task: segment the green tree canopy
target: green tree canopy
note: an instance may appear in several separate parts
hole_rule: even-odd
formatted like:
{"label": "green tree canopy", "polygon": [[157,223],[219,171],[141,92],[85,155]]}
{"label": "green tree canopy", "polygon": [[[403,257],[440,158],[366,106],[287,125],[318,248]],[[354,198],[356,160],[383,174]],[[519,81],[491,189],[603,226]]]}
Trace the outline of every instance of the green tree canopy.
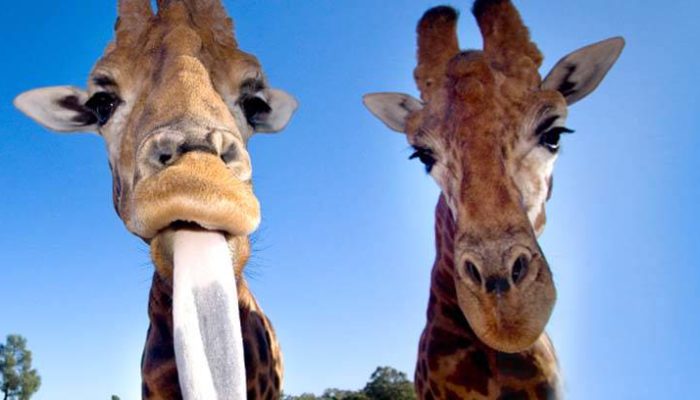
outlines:
{"label": "green tree canopy", "polygon": [[406,374],[390,367],[378,367],[371,376],[369,381],[362,392],[371,400],[415,400],[416,396],[412,382],[407,378]]}
{"label": "green tree canopy", "polygon": [[313,394],[309,393],[305,393],[298,396],[288,395],[282,395],[282,400],[317,400],[320,399]]}
{"label": "green tree canopy", "polygon": [[326,389],[321,396],[307,393],[297,396],[283,395],[282,400],[416,400],[413,384],[407,377],[406,374],[390,367],[378,367],[371,376],[364,389],[358,391],[344,390],[333,388]]}
{"label": "green tree canopy", "polygon": [[29,400],[39,389],[41,381],[36,369],[32,369],[32,353],[27,348],[26,344],[26,339],[19,335],[8,335],[7,340],[5,344],[0,344],[0,392],[4,395],[3,400]]}
{"label": "green tree canopy", "polygon": [[318,398],[321,400],[370,400],[362,391],[354,391],[331,388],[330,389],[326,389],[321,397]]}

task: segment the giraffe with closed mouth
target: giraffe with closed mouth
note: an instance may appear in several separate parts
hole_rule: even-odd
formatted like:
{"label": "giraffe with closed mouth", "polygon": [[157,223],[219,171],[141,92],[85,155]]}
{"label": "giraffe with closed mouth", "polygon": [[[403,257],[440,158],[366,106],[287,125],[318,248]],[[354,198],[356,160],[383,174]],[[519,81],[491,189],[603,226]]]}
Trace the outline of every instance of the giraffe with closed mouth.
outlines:
{"label": "giraffe with closed mouth", "polygon": [[436,210],[435,230],[437,253],[432,272],[427,321],[420,340],[415,379],[419,399],[553,399],[561,397],[559,370],[553,345],[544,331],[557,297],[551,271],[537,239],[545,227],[545,204],[551,195],[553,166],[559,152],[561,135],[572,132],[565,125],[568,107],[594,91],[618,58],[624,45],[623,38],[613,38],[582,48],[563,58],[543,80],[538,71],[543,57],[510,0],[476,0],[472,9],[483,37],[483,50],[461,51],[457,35],[457,11],[444,5],[426,11],[417,26],[418,62],[414,75],[421,96],[420,100],[403,93],[372,93],[363,98],[368,109],[391,129],[405,134],[414,151],[412,157],[421,161],[442,190]]}

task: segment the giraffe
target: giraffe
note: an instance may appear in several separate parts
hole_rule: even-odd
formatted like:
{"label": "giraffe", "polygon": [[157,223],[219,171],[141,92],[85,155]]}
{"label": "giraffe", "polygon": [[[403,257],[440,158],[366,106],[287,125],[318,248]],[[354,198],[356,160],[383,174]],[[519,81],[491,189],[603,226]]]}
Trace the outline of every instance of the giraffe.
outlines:
{"label": "giraffe", "polygon": [[[173,318],[173,274],[175,238],[183,231],[215,233],[225,239],[223,246],[230,249],[230,265],[224,258],[238,295],[229,302],[241,320],[217,321],[213,331],[228,324],[239,327],[242,332],[242,352],[231,357],[245,361],[245,375],[241,375],[242,391],[250,399],[279,399],[282,382],[282,357],[273,328],[243,279],[243,270],[250,253],[249,236],[260,223],[260,208],[252,188],[252,167],[246,143],[254,133],[277,132],[284,128],[297,108],[297,101],[286,92],[270,87],[257,58],[240,49],[233,33],[233,24],[219,0],[158,0],[154,11],[149,0],[118,0],[115,36],[90,73],[86,90],[69,86],[39,88],[20,94],[14,101],[17,108],[46,128],[59,132],[96,132],[104,139],[113,180],[113,201],[116,212],[128,230],[149,244],[154,270],[148,305],[149,326],[141,363],[142,399],[200,398],[182,388],[182,370],[189,361],[178,361]],[[210,362],[219,356],[206,353]],[[214,350],[222,353],[223,346]]]}
{"label": "giraffe", "polygon": [[573,132],[564,126],[568,106],[590,94],[599,84],[623,51],[624,39],[617,37],[590,45],[565,56],[543,80],[538,72],[543,58],[511,0],[475,0],[472,9],[483,37],[483,50],[460,51],[456,28],[459,13],[451,7],[439,6],[428,10],[417,24],[417,66],[413,72],[422,99],[399,93],[375,93],[364,96],[364,103],[371,112],[393,130],[404,134],[414,151],[410,158],[420,159],[441,190],[435,213],[436,258],[432,271],[426,324],[420,339],[414,380],[419,399],[553,399],[562,397],[558,364],[552,343],[544,331],[557,297],[551,271],[537,240],[545,225],[545,203],[551,196],[553,166],[558,154],[561,134]]}

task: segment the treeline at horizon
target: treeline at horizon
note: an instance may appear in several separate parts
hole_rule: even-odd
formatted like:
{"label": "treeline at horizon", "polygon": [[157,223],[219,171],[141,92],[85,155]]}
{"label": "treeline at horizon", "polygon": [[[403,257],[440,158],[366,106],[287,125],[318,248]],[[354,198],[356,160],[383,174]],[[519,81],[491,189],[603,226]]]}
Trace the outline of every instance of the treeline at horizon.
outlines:
{"label": "treeline at horizon", "polygon": [[321,395],[317,395],[310,393],[304,393],[298,396],[282,394],[281,400],[417,400],[413,384],[408,378],[406,374],[390,367],[385,366],[383,367],[378,367],[371,375],[369,380],[363,389],[357,390],[348,390],[333,388],[327,388]]}

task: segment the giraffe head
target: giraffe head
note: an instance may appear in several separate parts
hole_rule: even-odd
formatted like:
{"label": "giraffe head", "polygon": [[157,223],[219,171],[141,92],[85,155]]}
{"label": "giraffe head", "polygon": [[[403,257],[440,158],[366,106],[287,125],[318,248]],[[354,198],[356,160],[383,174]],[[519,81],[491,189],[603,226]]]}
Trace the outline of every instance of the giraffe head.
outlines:
{"label": "giraffe head", "polygon": [[90,131],[98,133],[105,141],[113,177],[113,202],[117,212],[129,231],[149,242],[160,274],[170,275],[171,235],[166,234],[174,223],[189,222],[209,230],[223,231],[231,238],[243,237],[256,229],[260,220],[259,205],[251,186],[251,163],[246,146],[249,138],[256,132],[277,132],[286,125],[298,104],[288,93],[269,87],[257,58],[240,50],[233,34],[233,24],[218,0],[158,0],[158,12],[153,13],[149,0],[119,0],[114,42],[110,43],[89,76],[87,90],[69,86],[47,87],[24,92],[15,99],[15,106],[45,127],[58,132]]}
{"label": "giraffe head", "polygon": [[514,352],[528,348],[541,334],[550,316],[556,297],[551,271],[536,239],[545,226],[545,203],[551,194],[553,165],[558,154],[560,135],[570,132],[564,125],[568,107],[594,90],[617,59],[624,45],[622,38],[614,38],[582,48],[563,58],[543,80],[539,73],[542,57],[510,0],[477,0],[472,7],[483,37],[483,50],[460,51],[456,29],[458,14],[453,8],[442,6],[427,11],[418,24],[418,63],[414,74],[422,100],[401,93],[378,93],[366,95],[364,101],[369,110],[393,130],[404,133],[415,151],[411,158],[418,158],[438,184],[449,207],[456,226],[454,246],[454,276],[458,305],[477,335],[486,344],[499,351]]}
{"label": "giraffe head", "polygon": [[[251,163],[246,144],[254,132],[277,132],[286,125],[298,104],[287,92],[269,88],[257,58],[239,49],[233,34],[233,24],[219,0],[157,0],[158,11],[154,15],[150,0],[119,0],[114,42],[110,43],[90,74],[87,90],[66,86],[35,89],[17,96],[14,105],[45,127],[59,132],[92,131],[104,137],[113,178],[113,200],[116,211],[129,230],[150,244],[152,257],[158,273],[172,283],[172,306],[174,347],[182,391],[185,398],[211,398],[213,390],[222,395],[234,391],[242,395],[245,389],[244,360],[235,286],[249,252],[247,236],[257,228],[260,220],[259,205],[251,186]],[[235,278],[231,272],[230,255],[233,259]],[[217,232],[186,232],[193,229]]]}

